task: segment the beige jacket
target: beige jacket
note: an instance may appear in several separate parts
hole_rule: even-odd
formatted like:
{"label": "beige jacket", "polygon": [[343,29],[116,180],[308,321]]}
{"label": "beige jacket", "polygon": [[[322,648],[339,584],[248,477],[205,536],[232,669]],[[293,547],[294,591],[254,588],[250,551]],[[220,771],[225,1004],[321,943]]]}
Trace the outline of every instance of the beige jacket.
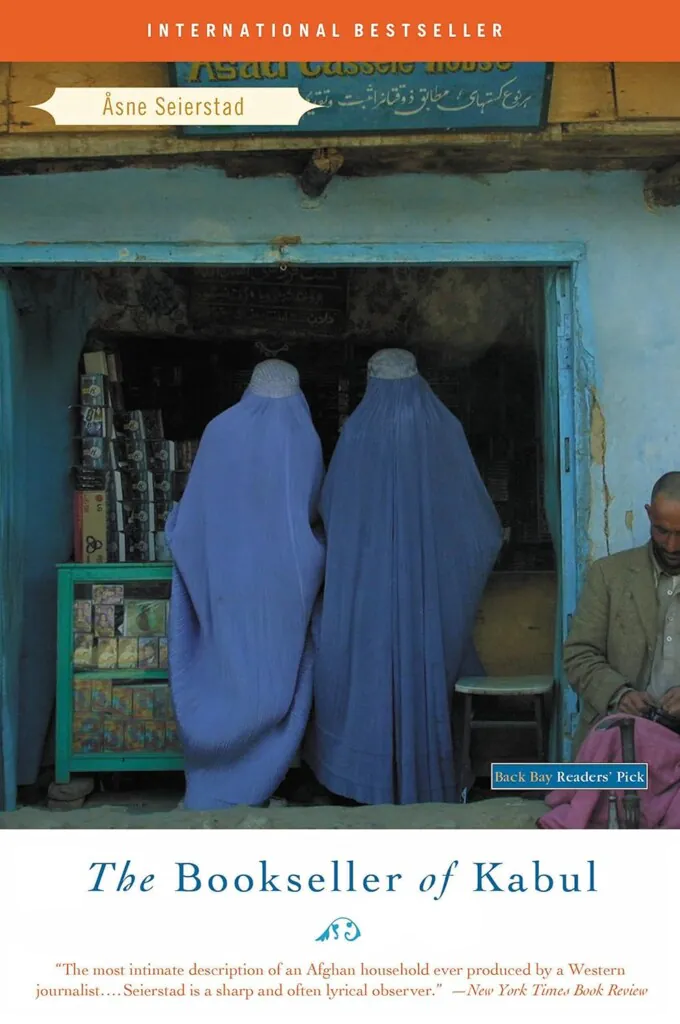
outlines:
{"label": "beige jacket", "polygon": [[642,547],[622,552],[596,561],[589,571],[564,649],[564,663],[567,679],[581,699],[581,717],[574,744],[575,754],[596,719],[607,714],[609,704],[617,691],[626,686],[641,690],[647,687],[656,643],[658,606],[655,580],[650,548],[649,544]]}

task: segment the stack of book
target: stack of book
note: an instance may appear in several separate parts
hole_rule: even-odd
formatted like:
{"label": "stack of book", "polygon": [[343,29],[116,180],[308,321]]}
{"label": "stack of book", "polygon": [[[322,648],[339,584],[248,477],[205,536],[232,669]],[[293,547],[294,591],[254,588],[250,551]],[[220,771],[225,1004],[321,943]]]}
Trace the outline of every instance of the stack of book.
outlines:
{"label": "stack of book", "polygon": [[126,410],[124,406],[120,363],[115,354],[99,351],[84,354],[84,372],[80,379],[80,461],[76,467],[75,530],[75,561],[92,563],[163,562],[171,561],[165,538],[165,528],[170,512],[183,493],[198,445],[197,441],[173,441],[165,438],[161,410]]}

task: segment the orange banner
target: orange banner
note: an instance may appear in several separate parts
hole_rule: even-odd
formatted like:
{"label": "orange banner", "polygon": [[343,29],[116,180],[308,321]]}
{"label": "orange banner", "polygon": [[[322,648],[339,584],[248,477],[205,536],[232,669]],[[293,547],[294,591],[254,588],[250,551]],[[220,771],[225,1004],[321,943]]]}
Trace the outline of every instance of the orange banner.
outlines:
{"label": "orange banner", "polygon": [[305,0],[289,4],[265,0],[255,3],[222,3],[217,0],[120,0],[112,4],[96,4],[89,0],[22,3],[7,0],[0,21],[0,60],[21,62],[88,61],[144,62],[202,60],[343,60],[362,61],[423,60],[560,61],[680,61],[680,2],[667,0],[643,12],[637,5],[589,0],[573,0],[568,4],[491,0],[467,0],[453,5],[445,0],[419,0],[413,3],[378,0],[338,0],[335,8]]}

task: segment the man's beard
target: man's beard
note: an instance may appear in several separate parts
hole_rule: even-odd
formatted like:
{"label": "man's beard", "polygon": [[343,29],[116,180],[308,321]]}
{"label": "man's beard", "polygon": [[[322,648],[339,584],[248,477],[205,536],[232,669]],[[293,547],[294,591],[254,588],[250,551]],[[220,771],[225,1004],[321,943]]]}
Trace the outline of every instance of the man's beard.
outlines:
{"label": "man's beard", "polygon": [[669,557],[662,547],[652,538],[652,545],[654,556],[661,568],[667,570],[673,574],[680,574],[680,553],[674,555]]}

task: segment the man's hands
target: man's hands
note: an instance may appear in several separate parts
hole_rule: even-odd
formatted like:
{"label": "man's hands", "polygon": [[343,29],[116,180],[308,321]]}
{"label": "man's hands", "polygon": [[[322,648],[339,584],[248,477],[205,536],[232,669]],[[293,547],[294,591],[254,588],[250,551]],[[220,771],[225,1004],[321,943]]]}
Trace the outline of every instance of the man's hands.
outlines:
{"label": "man's hands", "polygon": [[618,704],[616,710],[629,715],[638,716],[643,716],[650,707],[660,706],[665,713],[671,716],[680,718],[680,685],[667,691],[659,705],[649,697],[647,693],[631,690],[624,694]]}
{"label": "man's hands", "polygon": [[[646,693],[632,690],[624,694],[618,704],[616,710],[628,714],[636,716],[641,716],[651,707],[655,706],[653,702]],[[678,713],[680,715],[680,687],[677,691]]]}
{"label": "man's hands", "polygon": [[661,702],[661,707],[664,712],[669,715],[680,718],[680,686],[671,689],[665,694]]}

